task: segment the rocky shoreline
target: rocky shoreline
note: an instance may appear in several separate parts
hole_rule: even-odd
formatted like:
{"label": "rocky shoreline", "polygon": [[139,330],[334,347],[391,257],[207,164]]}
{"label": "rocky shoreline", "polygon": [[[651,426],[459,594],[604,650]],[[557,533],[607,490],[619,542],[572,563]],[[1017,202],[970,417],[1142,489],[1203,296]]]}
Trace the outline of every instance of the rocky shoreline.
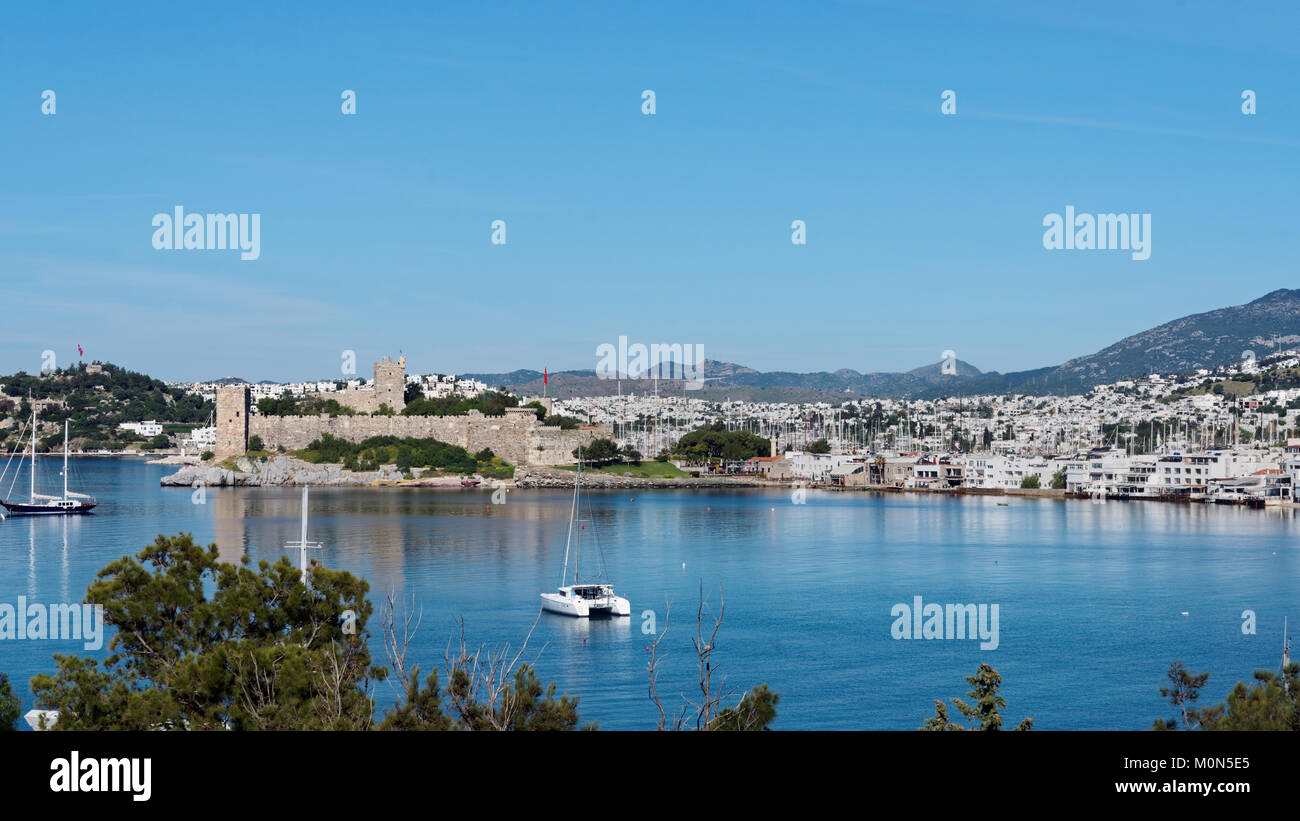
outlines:
{"label": "rocky shoreline", "polygon": [[[583,472],[583,486],[591,489],[618,488],[636,489],[641,488],[730,488],[783,487],[783,484],[755,477],[724,476],[699,478],[660,478],[630,477],[598,472]],[[520,467],[515,470],[514,485],[520,488],[572,488],[576,472],[544,467]]]}
{"label": "rocky shoreline", "polygon": [[[337,464],[324,465],[306,462],[284,453],[262,461],[241,457],[233,463],[236,469],[210,464],[190,464],[159,480],[162,487],[192,487],[200,484],[211,487],[322,486],[358,487],[375,486],[447,488],[462,489],[462,477],[439,476],[407,479],[392,465],[381,466],[378,471],[350,471]],[[594,489],[701,488],[730,488],[781,487],[785,485],[753,477],[651,478],[628,477],[606,473],[588,472],[583,475],[584,486]],[[510,487],[525,488],[572,488],[575,472],[543,467],[521,467],[516,469],[513,480],[502,481],[476,476],[480,488]]]}
{"label": "rocky shoreline", "polygon": [[283,453],[263,461],[255,461],[243,456],[234,462],[235,470],[216,465],[187,465],[176,473],[160,478],[161,486],[193,487],[198,484],[213,487],[309,486],[367,486],[386,485],[416,487],[461,487],[461,477],[436,477],[405,479],[395,467],[390,465],[382,466],[376,471],[350,471],[337,464],[326,465],[310,463]]}

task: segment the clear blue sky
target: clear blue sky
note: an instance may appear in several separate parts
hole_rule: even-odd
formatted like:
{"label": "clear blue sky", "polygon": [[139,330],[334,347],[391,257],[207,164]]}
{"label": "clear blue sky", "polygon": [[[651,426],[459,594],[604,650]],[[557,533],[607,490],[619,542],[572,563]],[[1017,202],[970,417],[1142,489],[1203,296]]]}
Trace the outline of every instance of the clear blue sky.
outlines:
{"label": "clear blue sky", "polygon": [[[1159,3],[755,3],[541,4],[412,3],[406,10],[362,4],[10,4],[0,31],[0,305],[0,372],[39,369],[41,350],[114,362],[164,378],[286,379],[337,375],[341,350],[356,350],[360,364],[402,349],[416,372],[592,368],[603,341],[702,343],[706,356],[766,370],[902,370],[937,361],[945,347],[985,371],[1054,365],[1180,315],[1248,301],[1278,287],[1295,287],[1300,138],[1300,31],[1295,4]],[[1151,212],[1154,253],[1144,262],[1121,252],[1044,251],[1042,217],[1072,204],[1081,212]],[[190,212],[261,213],[261,259],[241,262],[237,252],[155,251],[151,218],[178,205]],[[807,221],[808,245],[791,245],[791,220]],[[957,91],[957,115],[939,114],[943,89]],[[1258,93],[1258,115],[1240,113],[1242,89]],[[342,90],[357,91],[357,115],[340,114]],[[507,245],[490,244],[490,223],[506,220]],[[641,114],[641,90],[657,92],[657,114]],[[42,90],[57,92],[57,114],[41,115]]]}

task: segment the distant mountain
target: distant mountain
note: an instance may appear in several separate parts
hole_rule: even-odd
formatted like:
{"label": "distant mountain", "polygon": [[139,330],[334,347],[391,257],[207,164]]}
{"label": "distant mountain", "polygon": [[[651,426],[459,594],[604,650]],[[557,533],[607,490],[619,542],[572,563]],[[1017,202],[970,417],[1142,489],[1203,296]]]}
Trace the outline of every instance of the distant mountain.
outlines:
{"label": "distant mountain", "polygon": [[1252,351],[1259,358],[1300,344],[1300,290],[1279,289],[1246,304],[1183,317],[1126,338],[1094,354],[1073,359],[1035,378],[1049,385],[1062,387],[1089,386],[1155,373],[1176,373],[1240,363],[1244,351]]}
{"label": "distant mountain", "polygon": [[[955,373],[945,373],[942,361],[901,373],[859,372],[847,368],[828,373],[762,372],[732,363],[706,360],[704,367],[705,389],[684,392],[697,398],[792,402],[837,401],[854,396],[929,398],[997,393],[1077,393],[1097,385],[1157,373],[1180,373],[1238,363],[1247,349],[1261,358],[1282,349],[1300,347],[1300,290],[1280,289],[1246,304],[1183,317],[1126,338],[1093,354],[1073,359],[1061,365],[1011,373],[983,372],[963,360],[955,360]],[[593,370],[552,372],[546,393],[557,398],[614,394],[620,389],[617,381],[598,378]],[[510,373],[460,375],[530,395],[543,393],[542,372],[519,369]],[[622,393],[653,393],[653,381],[622,380]],[[659,380],[659,393],[681,395],[684,383],[672,380]]]}

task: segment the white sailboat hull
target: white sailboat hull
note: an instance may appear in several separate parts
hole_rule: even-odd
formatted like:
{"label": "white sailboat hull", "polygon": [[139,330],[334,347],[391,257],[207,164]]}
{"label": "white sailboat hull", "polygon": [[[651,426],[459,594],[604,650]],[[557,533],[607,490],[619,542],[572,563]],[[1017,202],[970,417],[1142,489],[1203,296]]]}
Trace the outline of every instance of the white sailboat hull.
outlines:
{"label": "white sailboat hull", "polygon": [[592,587],[579,586],[560,588],[557,593],[541,593],[542,606],[544,610],[562,615],[583,618],[594,616],[630,616],[630,603],[628,599],[615,595],[612,590],[606,586],[599,586],[598,590],[592,591]]}

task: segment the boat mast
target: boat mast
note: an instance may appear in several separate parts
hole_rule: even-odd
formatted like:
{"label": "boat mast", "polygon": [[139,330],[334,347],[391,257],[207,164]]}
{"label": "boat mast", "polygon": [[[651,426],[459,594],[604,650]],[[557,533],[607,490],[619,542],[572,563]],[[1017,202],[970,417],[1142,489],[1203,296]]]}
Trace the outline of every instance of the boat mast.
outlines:
{"label": "boat mast", "polygon": [[[574,508],[575,519],[581,516],[579,502],[582,460],[581,451],[581,445],[579,445],[577,479],[575,485]],[[574,584],[578,584],[578,570],[580,550],[581,530],[581,524],[579,524],[579,531],[574,543],[574,563],[575,567]]]}
{"label": "boat mast", "polygon": [[[36,498],[35,491],[36,449],[35,451],[36,435],[36,407],[33,401],[32,406],[32,430],[31,447],[30,484],[30,501],[34,504]],[[29,393],[29,402],[31,400]]]}
{"label": "boat mast", "polygon": [[68,420],[65,419],[65,446],[63,472],[63,499],[67,501],[68,497],[67,479],[68,477]]}
{"label": "boat mast", "polygon": [[308,497],[309,486],[304,485],[301,509],[300,561],[300,569],[303,582],[306,583],[308,578],[306,553],[307,547]]}
{"label": "boat mast", "polygon": [[[570,546],[572,542],[573,534],[573,525],[577,515],[578,485],[580,481],[581,453],[581,447],[580,443],[578,449],[579,469],[579,473],[575,482],[575,489],[571,512],[568,535],[566,538],[566,548],[564,566],[562,570],[561,583],[561,587],[563,586],[567,575],[567,568]],[[575,575],[576,573],[576,561],[575,563]]]}

